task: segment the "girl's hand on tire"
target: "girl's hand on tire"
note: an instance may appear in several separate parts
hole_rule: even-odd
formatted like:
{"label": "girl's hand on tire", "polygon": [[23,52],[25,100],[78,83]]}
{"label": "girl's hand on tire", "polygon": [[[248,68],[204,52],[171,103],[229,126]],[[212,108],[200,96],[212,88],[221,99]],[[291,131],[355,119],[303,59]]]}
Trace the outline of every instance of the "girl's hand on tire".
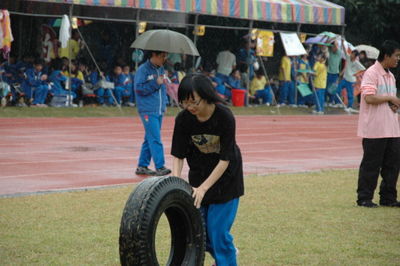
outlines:
{"label": "girl's hand on tire", "polygon": [[197,188],[194,188],[193,186],[193,191],[192,196],[194,199],[194,205],[196,208],[200,208],[201,207],[201,203],[203,199],[205,194],[207,191],[203,188],[201,186]]}

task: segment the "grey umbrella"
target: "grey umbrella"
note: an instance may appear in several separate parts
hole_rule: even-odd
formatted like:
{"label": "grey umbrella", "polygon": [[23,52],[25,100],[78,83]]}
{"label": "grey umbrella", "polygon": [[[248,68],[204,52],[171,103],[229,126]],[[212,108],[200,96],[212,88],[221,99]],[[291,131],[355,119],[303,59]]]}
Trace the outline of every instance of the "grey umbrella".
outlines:
{"label": "grey umbrella", "polygon": [[136,48],[146,50],[151,50],[162,51],[170,53],[186,54],[190,55],[199,56],[199,53],[193,42],[186,36],[178,32],[173,31],[169,30],[149,30],[142,34],[131,44],[131,48]]}

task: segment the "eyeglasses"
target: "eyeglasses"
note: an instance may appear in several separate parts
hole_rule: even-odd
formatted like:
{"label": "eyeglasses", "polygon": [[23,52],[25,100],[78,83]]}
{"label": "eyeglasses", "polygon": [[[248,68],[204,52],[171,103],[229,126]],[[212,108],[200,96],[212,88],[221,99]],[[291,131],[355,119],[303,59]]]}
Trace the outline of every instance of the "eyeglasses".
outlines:
{"label": "eyeglasses", "polygon": [[180,105],[180,106],[182,109],[186,109],[190,107],[195,107],[199,106],[199,105],[203,99],[199,99],[198,101],[190,102],[191,103],[186,102],[182,102]]}

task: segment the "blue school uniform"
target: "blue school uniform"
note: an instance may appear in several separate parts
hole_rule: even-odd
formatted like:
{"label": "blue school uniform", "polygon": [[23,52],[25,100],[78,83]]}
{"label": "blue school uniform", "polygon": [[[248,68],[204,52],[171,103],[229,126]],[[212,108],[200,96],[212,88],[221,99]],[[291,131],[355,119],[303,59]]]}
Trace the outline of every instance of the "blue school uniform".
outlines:
{"label": "blue school uniform", "polygon": [[138,162],[138,166],[143,167],[148,167],[152,158],[157,169],[164,167],[165,162],[163,145],[161,139],[161,131],[163,115],[166,109],[167,97],[165,84],[158,85],[157,80],[157,76],[164,76],[165,72],[163,67],[157,67],[148,60],[137,69],[134,82],[136,102],[139,114],[141,118],[145,131],[145,135]]}
{"label": "blue school uniform", "polygon": [[216,77],[210,77],[210,78],[213,82],[217,83],[217,87],[215,87],[215,90],[220,94],[229,97],[231,96],[231,92],[228,90],[226,88],[223,84],[223,82],[220,78]]}
{"label": "blue school uniform", "polygon": [[130,92],[128,86],[124,86],[126,85],[124,83],[127,77],[127,75],[125,74],[121,74],[117,76],[115,75],[108,76],[108,79],[109,81],[114,83],[114,90],[113,92],[115,97],[118,104],[121,104],[122,98],[123,97],[130,96]]}
{"label": "blue school uniform", "polygon": [[102,105],[106,103],[108,104],[112,104],[113,102],[113,100],[111,96],[111,92],[110,89],[105,89],[101,87],[98,87],[97,89],[96,85],[101,79],[101,77],[97,71],[92,71],[88,76],[87,78],[88,82],[92,84],[93,85],[95,89],[94,92],[96,96],[97,100],[98,103]]}
{"label": "blue school uniform", "polygon": [[131,91],[130,101],[131,103],[135,103],[135,99],[136,101],[135,96],[134,86],[135,78],[135,73],[133,72],[130,74],[132,82]]}
{"label": "blue school uniform", "polygon": [[38,72],[33,68],[30,68],[25,72],[26,78],[22,84],[22,85],[25,95],[28,99],[32,99],[33,97],[33,100],[32,104],[44,104],[50,88],[48,81],[42,81],[41,78],[44,73],[42,71]]}
{"label": "blue school uniform", "polygon": [[75,99],[77,95],[76,94],[75,92],[71,91],[71,93],[67,90],[64,87],[62,83],[62,82],[66,82],[67,78],[67,77],[62,74],[62,71],[58,70],[55,70],[50,74],[49,79],[50,83],[51,81],[51,92],[53,95],[54,96],[67,95],[71,94],[72,98]]}
{"label": "blue school uniform", "polygon": [[128,90],[129,94],[129,102],[133,103],[135,102],[134,91],[134,74],[132,73],[128,73],[130,74],[122,74],[125,76],[124,85],[127,90]]}

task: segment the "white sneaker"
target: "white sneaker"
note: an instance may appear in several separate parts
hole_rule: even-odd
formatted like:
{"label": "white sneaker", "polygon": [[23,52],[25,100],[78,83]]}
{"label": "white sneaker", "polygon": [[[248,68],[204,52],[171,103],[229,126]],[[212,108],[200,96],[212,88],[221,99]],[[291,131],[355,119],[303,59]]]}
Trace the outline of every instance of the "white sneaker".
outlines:
{"label": "white sneaker", "polygon": [[5,107],[7,105],[7,101],[6,97],[3,97],[1,100],[1,107]]}
{"label": "white sneaker", "polygon": [[348,111],[354,113],[359,113],[359,111],[350,107],[346,109],[350,110]]}
{"label": "white sneaker", "polygon": [[135,107],[135,103],[129,102],[127,103],[129,107]]}

